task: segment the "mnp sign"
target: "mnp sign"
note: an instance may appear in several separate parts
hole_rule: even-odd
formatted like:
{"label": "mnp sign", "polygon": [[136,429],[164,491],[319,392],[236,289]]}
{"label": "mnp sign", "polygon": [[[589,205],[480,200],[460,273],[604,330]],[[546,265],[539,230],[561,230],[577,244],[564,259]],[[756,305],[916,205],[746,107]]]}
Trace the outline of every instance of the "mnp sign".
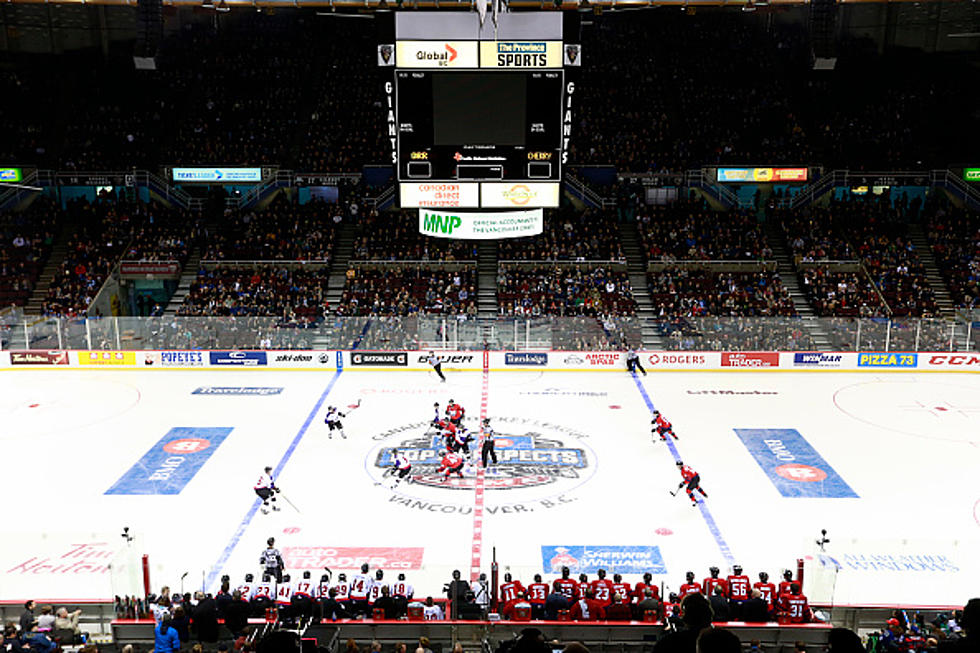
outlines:
{"label": "mnp sign", "polygon": [[419,209],[419,232],[428,236],[457,239],[489,239],[512,238],[537,235],[543,231],[543,213],[541,209],[507,212],[489,212],[469,213],[437,211],[426,209]]}

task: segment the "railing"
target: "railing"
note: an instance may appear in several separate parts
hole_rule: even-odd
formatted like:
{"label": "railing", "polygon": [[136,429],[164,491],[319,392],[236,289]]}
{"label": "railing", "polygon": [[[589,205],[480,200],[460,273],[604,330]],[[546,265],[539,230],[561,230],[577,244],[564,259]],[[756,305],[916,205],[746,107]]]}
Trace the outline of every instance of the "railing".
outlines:
{"label": "railing", "polygon": [[291,268],[310,268],[312,269],[330,266],[330,260],[271,260],[267,259],[261,260],[218,260],[208,259],[199,261],[199,267],[209,269],[218,267],[227,268],[238,268],[247,269],[263,267]]}
{"label": "railing", "polygon": [[937,186],[945,189],[963,201],[975,210],[980,209],[980,192],[976,188],[948,170],[935,170],[930,173],[930,181],[933,186]]}
{"label": "railing", "polygon": [[565,183],[568,188],[583,201],[596,208],[614,208],[616,203],[614,199],[602,196],[596,191],[570,173],[565,173]]}
{"label": "railing", "polygon": [[732,261],[720,260],[662,260],[648,262],[647,271],[655,272],[667,269],[696,270],[707,270],[713,272],[749,272],[764,271],[775,272],[778,268],[778,262],[771,260],[748,260],[742,261],[736,260]]}
{"label": "railing", "polygon": [[0,184],[0,210],[17,204],[26,196],[38,192],[29,188],[38,186],[38,170],[32,170],[16,185],[6,186]]}
{"label": "railing", "polygon": [[828,335],[831,351],[927,351],[980,352],[980,332],[972,321],[913,318],[810,318],[694,317],[650,318],[609,316],[589,317],[500,317],[480,319],[465,315],[436,315],[336,317],[309,324],[295,324],[276,317],[168,317],[48,318],[7,313],[0,315],[0,348],[17,350],[96,349],[151,350],[176,349],[332,349],[395,350],[435,348],[453,350],[620,350],[630,343],[642,342],[643,326],[652,326],[661,333],[664,349],[695,351],[816,351],[820,349],[811,334],[816,330]]}
{"label": "railing", "polygon": [[732,191],[723,185],[712,182],[707,179],[702,169],[694,170],[688,171],[685,177],[686,185],[690,188],[696,188],[701,190],[712,197],[726,207],[740,206],[739,197]]}

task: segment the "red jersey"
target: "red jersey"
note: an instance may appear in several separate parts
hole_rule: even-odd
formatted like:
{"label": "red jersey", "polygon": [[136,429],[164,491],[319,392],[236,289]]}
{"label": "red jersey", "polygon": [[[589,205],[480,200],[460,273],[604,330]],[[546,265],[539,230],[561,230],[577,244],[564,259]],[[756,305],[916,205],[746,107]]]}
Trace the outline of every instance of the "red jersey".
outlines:
{"label": "red jersey", "polygon": [[464,412],[463,407],[459,404],[454,404],[447,406],[446,411],[447,417],[452,420],[458,420],[462,419]]}
{"label": "red jersey", "polygon": [[590,582],[578,582],[577,584],[576,597],[584,598],[588,589],[590,588]]}
{"label": "red jersey", "polygon": [[686,482],[690,482],[694,477],[698,475],[696,471],[686,465],[682,465],[681,470],[682,477]]}
{"label": "red jersey", "polygon": [[715,591],[715,587],[721,587],[723,596],[728,596],[728,587],[725,579],[719,578],[708,577],[703,580],[703,593],[707,596],[714,596]]}
{"label": "red jersey", "polygon": [[518,581],[513,581],[511,582],[502,584],[500,587],[500,600],[506,603],[513,601],[517,598],[518,593],[524,591],[522,584]]}
{"label": "red jersey", "polygon": [[530,583],[527,589],[527,598],[530,603],[543,605],[546,601],[549,589],[548,584],[541,582]]}
{"label": "red jersey", "polygon": [[663,417],[663,415],[658,415],[656,420],[658,429],[668,430],[672,430],[672,425],[670,421]]}
{"label": "red jersey", "polygon": [[783,595],[782,600],[785,619],[790,623],[805,623],[809,621],[811,615],[807,598],[802,595]]}
{"label": "red jersey", "polygon": [[437,471],[445,471],[454,470],[462,466],[464,462],[462,457],[460,454],[453,452],[448,452],[442,457],[441,465]]}
{"label": "red jersey", "polygon": [[634,589],[633,594],[637,601],[642,601],[645,597],[645,590],[648,589],[652,590],[653,597],[659,600],[659,587],[654,584],[647,584],[642,581],[636,585]]}
{"label": "red jersey", "polygon": [[590,587],[595,595],[595,600],[604,607],[610,605],[612,602],[613,584],[611,580],[607,579],[596,579],[590,583]]}
{"label": "red jersey", "polygon": [[596,621],[604,618],[604,609],[598,602],[592,599],[581,598],[571,606],[570,615],[572,620],[581,621]]}
{"label": "red jersey", "polygon": [[633,594],[629,583],[621,582],[614,582],[612,586],[612,591],[614,595],[618,593],[624,603],[630,603]]}
{"label": "red jersey", "polygon": [[780,596],[784,594],[791,594],[791,584],[796,581],[783,581],[779,583],[778,588],[777,596]]}
{"label": "red jersey", "polygon": [[752,587],[759,590],[762,598],[766,601],[770,609],[773,608],[776,597],[776,588],[774,584],[770,583],[757,582]]}
{"label": "red jersey", "polygon": [[700,584],[696,583],[685,583],[680,587],[678,595],[680,600],[689,594],[702,593],[702,588]]}
{"label": "red jersey", "polygon": [[570,578],[559,578],[554,580],[553,586],[554,591],[559,592],[566,596],[569,600],[573,600],[577,597],[578,582]]}
{"label": "red jersey", "polygon": [[747,601],[750,597],[751,582],[748,576],[742,575],[735,576],[733,574],[726,579],[729,594],[728,598],[735,601]]}

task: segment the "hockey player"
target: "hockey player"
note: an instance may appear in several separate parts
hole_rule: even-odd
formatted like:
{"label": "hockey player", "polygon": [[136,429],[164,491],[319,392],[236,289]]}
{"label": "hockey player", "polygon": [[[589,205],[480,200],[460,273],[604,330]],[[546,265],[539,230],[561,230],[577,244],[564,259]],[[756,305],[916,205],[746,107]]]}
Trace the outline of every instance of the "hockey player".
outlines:
{"label": "hockey player", "polygon": [[336,590],[335,600],[337,600],[343,607],[347,608],[350,603],[350,584],[345,573],[339,573],[336,583],[332,584],[332,589]]}
{"label": "hockey player", "polygon": [[[577,598],[580,599],[586,596],[586,592],[590,589],[590,583],[586,574],[582,573],[578,576]],[[590,598],[594,599],[594,596],[590,597]]]}
{"label": "hockey player", "polygon": [[277,609],[281,619],[289,619],[292,615],[291,610],[292,596],[293,590],[290,575],[286,574],[278,584],[276,588],[275,599]]}
{"label": "hockey player", "polygon": [[412,585],[406,581],[406,577],[404,573],[399,573],[396,582],[391,585],[391,594],[393,598],[411,600],[414,595],[414,589]]}
{"label": "hockey player", "polygon": [[452,474],[456,474],[461,479],[464,477],[462,472],[465,462],[463,458],[459,453],[448,450],[444,454],[437,472],[444,472],[443,482],[447,481]]}
{"label": "hockey player", "polygon": [[312,580],[310,571],[304,571],[302,579],[297,581],[293,587],[291,602],[291,611],[293,615],[308,618],[313,615],[313,610],[314,600],[317,594],[317,589]]}
{"label": "hockey player", "polygon": [[779,613],[780,617],[779,619],[780,623],[790,623],[795,624],[806,623],[812,620],[812,612],[808,604],[807,597],[801,593],[800,584],[794,581],[790,583],[789,592],[780,596],[781,603]]}
{"label": "hockey player", "polygon": [[696,489],[702,496],[707,497],[706,493],[700,486],[700,477],[698,473],[688,466],[684,465],[682,461],[678,460],[676,464],[679,470],[682,475],[683,481],[679,484],[678,489],[679,490],[686,485],[686,492],[692,502],[692,505],[696,506],[698,502],[694,495]]}
{"label": "hockey player", "polygon": [[361,614],[368,614],[368,600],[374,580],[368,573],[369,567],[368,563],[363,563],[360,569],[360,573],[356,574],[351,581],[349,594],[351,606],[350,610],[355,616]]}
{"label": "hockey player", "polygon": [[627,371],[634,374],[638,369],[644,376],[648,375],[640,362],[639,356],[633,348],[628,348],[626,357]]}
{"label": "hockey player", "polygon": [[497,458],[495,450],[495,433],[490,424],[489,418],[484,418],[482,427],[483,433],[483,439],[481,447],[481,454],[482,464],[485,469],[488,465],[488,460],[492,460],[495,465],[497,462]]}
{"label": "hockey player", "polygon": [[264,501],[261,508],[262,514],[268,514],[270,505],[273,511],[279,511],[280,509],[276,504],[276,499],[275,494],[279,492],[279,488],[275,484],[274,480],[271,475],[273,470],[272,467],[266,466],[263,473],[253,487],[255,494]]}
{"label": "hockey player", "polygon": [[540,574],[534,574],[534,582],[527,587],[527,598],[532,610],[532,618],[537,619],[544,619],[544,610],[549,588],[547,584],[543,582]]}
{"label": "hockey player", "polygon": [[467,459],[470,455],[470,451],[469,447],[470,435],[467,430],[466,427],[460,424],[461,425],[457,425],[453,437],[452,447],[454,451],[461,452]]}
{"label": "hockey player", "polygon": [[274,547],[275,539],[271,537],[267,541],[267,547],[260,556],[260,562],[263,566],[265,574],[275,578],[277,582],[282,582],[282,573],[284,568],[284,564],[280,552]]}
{"label": "hockey player", "polygon": [[334,430],[337,430],[340,436],[344,439],[346,439],[342,424],[340,420],[346,416],[345,414],[340,412],[335,406],[329,406],[323,422],[329,427],[329,438],[332,439]]}
{"label": "hockey player", "polygon": [[622,597],[623,602],[628,604],[632,601],[633,595],[633,591],[629,583],[622,581],[622,575],[617,573],[613,575],[612,591],[613,595],[618,594]]}
{"label": "hockey player", "polygon": [[792,582],[793,582],[793,575],[791,570],[783,570],[783,579],[778,586],[777,597],[776,599],[778,604],[779,597],[785,594],[789,594]]}
{"label": "hockey player", "polygon": [[255,585],[254,582],[254,578],[253,574],[245,574],[244,583],[238,586],[236,589],[240,594],[243,600],[247,601],[250,600]]}
{"label": "hockey player", "polygon": [[387,587],[389,588],[389,596],[390,594],[390,587],[388,582],[383,580],[384,574],[383,570],[377,569],[375,573],[375,579],[372,584],[368,599],[368,604],[373,607],[378,598],[380,598],[382,594],[382,588]]}
{"label": "hockey player", "polygon": [[465,409],[461,405],[454,402],[454,400],[450,399],[446,408],[446,416],[450,423],[457,425],[460,425],[465,413]]}
{"label": "hockey player", "polygon": [[686,582],[679,588],[679,597],[682,601],[684,597],[690,594],[698,593],[702,593],[702,587],[699,583],[695,582],[695,574],[691,570],[686,573]]}
{"label": "hockey player", "polygon": [[759,581],[753,585],[753,589],[759,589],[761,596],[767,603],[770,611],[774,610],[777,593],[775,584],[769,582],[769,575],[765,572],[759,572]]}
{"label": "hockey player", "polygon": [[636,602],[642,601],[644,598],[646,589],[650,589],[653,593],[653,597],[659,600],[659,587],[655,584],[652,583],[652,574],[648,572],[643,574],[643,580],[634,587],[633,595]]}
{"label": "hockey player", "polygon": [[408,479],[407,483],[411,483],[411,479],[410,474],[412,469],[412,465],[404,452],[397,452],[393,460],[392,467],[395,477],[392,488],[397,486],[403,480]]}
{"label": "hockey player", "polygon": [[433,428],[437,430],[441,429],[442,417],[440,409],[440,405],[437,401],[434,404],[434,416],[430,428]]}
{"label": "hockey player", "polygon": [[721,587],[722,591],[722,596],[728,598],[728,589],[726,581],[719,577],[720,569],[715,566],[709,567],[709,577],[704,578],[702,582],[702,590],[705,595],[710,597],[715,595],[715,587]]}
{"label": "hockey player", "polygon": [[598,578],[592,581],[589,585],[594,594],[595,600],[604,608],[612,603],[613,587],[613,582],[607,578],[605,569],[599,569],[597,572]]}
{"label": "hockey player", "polygon": [[570,602],[577,598],[577,591],[578,585],[576,581],[570,578],[570,569],[566,566],[561,567],[561,577],[554,580],[552,585],[555,592],[563,594]]}
{"label": "hockey player", "polygon": [[503,603],[508,603],[513,601],[517,598],[518,594],[524,592],[524,587],[520,581],[514,581],[510,573],[505,573],[504,578],[504,582],[500,586],[500,601]]}
{"label": "hockey player", "polygon": [[430,350],[427,357],[426,356],[426,361],[433,369],[440,378],[442,383],[446,383],[446,379],[444,375],[441,370],[441,362],[438,357],[434,355],[434,352]]}
{"label": "hockey player", "polygon": [[742,604],[750,598],[751,588],[751,582],[749,577],[743,574],[743,568],[739,565],[733,565],[732,570],[732,574],[727,577],[726,581],[728,588],[728,597],[730,601],[734,615],[740,618]]}
{"label": "hockey player", "polygon": [[267,574],[262,577],[262,582],[256,583],[249,601],[250,605],[250,614],[257,616],[262,615],[267,609],[274,606],[275,588],[275,584],[272,576]]}
{"label": "hockey player", "polygon": [[675,440],[678,438],[672,427],[672,423],[665,418],[662,413],[654,409],[654,418],[652,421],[653,428],[663,441],[667,440],[667,435],[673,436]]}

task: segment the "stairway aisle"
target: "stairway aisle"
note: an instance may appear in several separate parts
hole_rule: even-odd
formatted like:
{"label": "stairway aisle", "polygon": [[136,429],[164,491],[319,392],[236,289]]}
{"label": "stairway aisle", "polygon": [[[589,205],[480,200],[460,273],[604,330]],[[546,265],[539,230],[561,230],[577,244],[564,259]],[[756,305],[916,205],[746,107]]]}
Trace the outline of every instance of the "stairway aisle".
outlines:
{"label": "stairway aisle", "polygon": [[637,305],[637,316],[641,321],[642,343],[629,343],[633,346],[649,350],[659,350],[664,349],[664,341],[659,331],[655,325],[655,315],[647,281],[645,258],[642,252],[636,223],[619,223],[620,244],[627,260],[627,267],[630,284],[634,299]]}
{"label": "stairway aisle", "polygon": [[953,301],[929,243],[923,226],[918,223],[909,225],[908,233],[910,242],[914,245],[917,254],[925,270],[926,279],[933,291],[941,318],[951,319],[956,315]]}

